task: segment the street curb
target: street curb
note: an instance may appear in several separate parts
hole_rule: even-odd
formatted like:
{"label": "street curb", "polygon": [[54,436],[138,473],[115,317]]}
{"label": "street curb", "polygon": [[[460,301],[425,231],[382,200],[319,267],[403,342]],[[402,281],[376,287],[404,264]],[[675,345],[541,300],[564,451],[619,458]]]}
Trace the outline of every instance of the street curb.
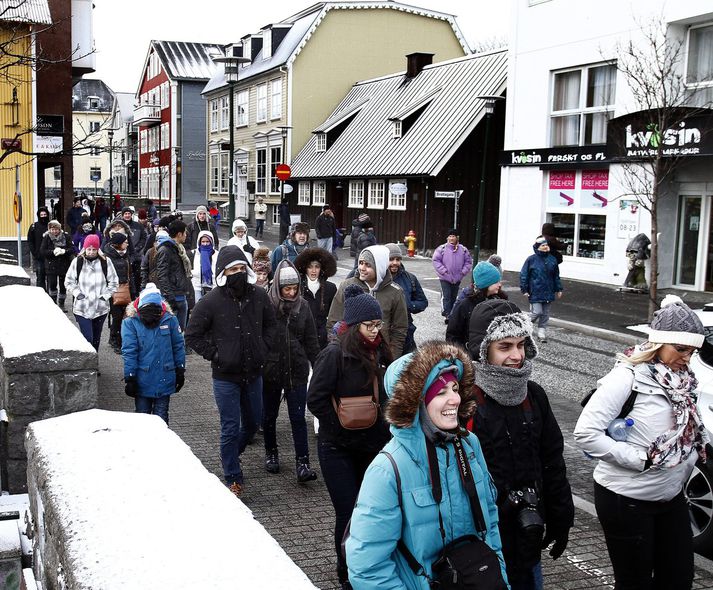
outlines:
{"label": "street curb", "polygon": [[587,325],[560,319],[550,318],[549,323],[554,326],[581,333],[587,335],[628,345],[635,345],[641,343],[641,337],[634,335],[630,335],[623,333]]}

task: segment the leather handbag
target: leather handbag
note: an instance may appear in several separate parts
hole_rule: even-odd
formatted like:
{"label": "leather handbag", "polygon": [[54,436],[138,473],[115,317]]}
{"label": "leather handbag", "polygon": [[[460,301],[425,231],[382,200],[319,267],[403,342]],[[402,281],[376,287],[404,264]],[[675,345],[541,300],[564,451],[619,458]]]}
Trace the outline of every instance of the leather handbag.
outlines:
{"label": "leather handbag", "polygon": [[349,430],[359,430],[369,428],[375,424],[379,414],[378,391],[378,384],[377,379],[375,376],[372,383],[373,387],[373,393],[368,396],[341,397],[337,400],[333,395],[332,402],[339,421],[343,428]]}
{"label": "leather handbag", "polygon": [[131,298],[130,291],[128,283],[120,283],[117,289],[112,296],[112,300],[113,304],[118,306],[127,305],[131,302]]}

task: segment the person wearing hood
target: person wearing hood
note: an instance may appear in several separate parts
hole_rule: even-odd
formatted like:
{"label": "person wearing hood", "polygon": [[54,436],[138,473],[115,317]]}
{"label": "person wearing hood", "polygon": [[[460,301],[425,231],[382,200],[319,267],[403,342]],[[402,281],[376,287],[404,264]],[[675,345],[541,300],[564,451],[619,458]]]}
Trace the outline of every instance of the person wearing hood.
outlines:
{"label": "person wearing hood", "polygon": [[309,233],[310,231],[308,223],[298,222],[293,225],[290,235],[279,245],[273,250],[271,257],[272,270],[274,271],[281,260],[286,259],[293,263],[298,255],[303,251],[309,248]]}
{"label": "person wearing hood", "polygon": [[565,245],[556,238],[556,226],[552,223],[543,223],[541,230],[541,234],[547,241],[551,253],[555,258],[558,265],[562,263],[563,259],[563,256],[561,251],[566,249]]}
{"label": "person wearing hood", "polygon": [[537,337],[542,342],[546,342],[546,331],[551,303],[562,296],[562,284],[560,279],[558,263],[554,256],[550,253],[550,249],[547,239],[539,235],[533,246],[534,254],[529,256],[524,263],[520,273],[520,291],[529,298],[531,319],[533,323],[537,325]]}
{"label": "person wearing hood", "polygon": [[299,274],[293,264],[286,259],[278,264],[268,295],[276,314],[277,330],[273,346],[268,355],[263,374],[263,431],[266,457],[265,462],[266,470],[271,473],[279,473],[279,463],[276,432],[276,424],[283,392],[287,403],[295,453],[297,481],[301,483],[317,479],[317,474],[310,468],[305,415],[306,393],[310,367],[315,361],[320,349],[314,322],[309,306],[301,296]]}
{"label": "person wearing hood", "polygon": [[65,276],[75,253],[74,247],[69,234],[63,231],[60,223],[54,219],[48,222],[48,230],[44,236],[40,245],[40,253],[44,262],[49,295],[64,312],[65,306],[66,293],[65,284]]}
{"label": "person wearing hood", "polygon": [[240,247],[245,253],[249,263],[252,265],[253,255],[256,249],[260,247],[259,242],[248,234],[248,230],[246,225],[242,219],[236,219],[232,225],[232,231],[233,237],[228,241],[228,245],[234,245]]}
{"label": "person wearing hood", "polygon": [[[121,325],[129,299],[125,294],[133,292],[133,278],[131,270],[131,262],[127,257],[128,245],[128,237],[120,231],[113,234],[109,241],[103,245],[102,250],[107,258],[111,260],[117,275],[119,285],[117,290],[112,297],[110,308],[110,319],[109,344],[117,355],[121,353]],[[124,299],[120,301],[122,285],[124,290],[123,295]]]}
{"label": "person wearing hood", "polygon": [[154,284],[148,284],[136,300],[126,307],[126,316],[121,325],[121,350],[124,366],[125,393],[135,399],[135,412],[158,415],[168,424],[170,396],[181,389],[185,381],[185,348],[178,321],[162,298],[160,292]]}
{"label": "person wearing hood", "polygon": [[88,214],[85,214],[82,219],[82,223],[74,234],[73,237],[73,244],[77,252],[81,251],[83,248],[84,239],[89,235],[94,234],[101,238],[101,233],[97,230],[95,228]]}
{"label": "person wearing hood", "polygon": [[[594,470],[594,501],[597,515],[602,526],[613,569],[616,588],[639,589],[691,589],[694,577],[694,558],[689,510],[685,488],[698,459],[706,462],[710,441],[696,401],[697,380],[690,366],[691,356],[705,344],[706,332],[699,317],[677,296],[667,295],[654,315],[646,341],[618,355],[615,367],[597,383],[598,387],[582,411],[573,433],[575,440],[582,450],[598,462]],[[614,438],[607,430],[616,417],[630,419],[625,438]],[[633,394],[633,403],[626,414],[621,413]]]}
{"label": "person wearing hood", "polygon": [[327,319],[332,302],[337,291],[337,285],[327,280],[336,274],[337,268],[335,259],[328,251],[321,248],[309,248],[298,255],[295,261],[295,266],[301,276],[301,290],[303,298],[307,301],[314,319],[319,341],[320,349],[324,349],[328,342],[327,329]]}
{"label": "person wearing hood", "polygon": [[92,346],[98,351],[103,325],[110,308],[110,301],[118,286],[118,278],[112,262],[100,249],[99,236],[91,235],[84,240],[84,248],[71,264],[65,278],[65,288],[73,295],[73,312],[81,333]]}
{"label": "person wearing hood", "polygon": [[213,242],[215,249],[218,249],[219,243],[218,233],[214,222],[209,216],[207,207],[203,205],[199,205],[196,209],[195,219],[187,226],[186,246],[189,250],[193,250],[197,249],[198,245],[199,234],[204,231],[209,231],[213,236]]}
{"label": "person wearing hood", "polygon": [[445,323],[448,324],[451,311],[456,300],[462,279],[470,273],[473,267],[473,261],[469,250],[459,242],[459,232],[456,227],[448,230],[447,242],[437,247],[433,255],[433,266],[438,276],[442,292],[442,315],[445,319]]}
{"label": "person wearing hood", "polygon": [[195,251],[193,256],[192,275],[192,283],[195,295],[195,302],[199,301],[201,297],[215,286],[215,270],[218,253],[214,246],[214,238],[212,232],[203,230],[198,234],[198,247]]}
{"label": "person wearing hood", "polygon": [[541,551],[551,544],[550,556],[555,560],[562,555],[568,543],[569,531],[574,521],[574,506],[563,455],[564,445],[562,434],[543,387],[530,380],[537,348],[532,336],[532,325],[528,316],[513,303],[498,299],[489,299],[476,306],[471,315],[468,348],[474,363],[477,408],[471,428],[478,437],[496,488],[500,520],[500,533],[509,582],[514,590],[542,590]]}
{"label": "person wearing hood", "polygon": [[244,479],[239,456],[260,425],[262,410],[262,370],[275,339],[276,324],[274,311],[266,290],[254,287],[255,275],[240,247],[229,245],[219,251],[216,266],[216,287],[202,297],[193,310],[185,334],[186,344],[211,363],[214,395],[221,422],[220,447],[222,466],[226,483],[234,494],[241,494]]}
{"label": "person wearing hood", "polygon": [[[504,559],[501,550],[496,494],[478,438],[461,426],[473,412],[475,404],[473,365],[464,350],[453,345],[432,341],[424,344],[414,353],[403,356],[390,365],[384,378],[385,389],[390,398],[386,408],[386,418],[393,436],[367,469],[352,516],[349,536],[346,542],[346,557],[350,582],[355,589],[408,588],[428,589],[436,576],[433,567],[446,544],[466,535],[475,535],[486,544],[499,567],[499,583],[487,585],[488,590],[507,588]],[[474,484],[473,500],[469,495],[464,480],[469,483],[470,475]],[[405,552],[417,563],[410,565]]]}
{"label": "person wearing hood", "polygon": [[[347,565],[341,553],[342,538],[353,509],[366,469],[390,437],[386,423],[381,418],[387,398],[383,386],[383,374],[393,358],[389,349],[381,335],[382,323],[382,311],[377,301],[366,293],[357,285],[352,285],[345,290],[344,319],[340,324],[338,337],[323,349],[315,362],[308,392],[308,408],[320,423],[317,448],[321,469],[335,512],[334,540],[337,558],[337,576],[343,588],[349,588]],[[343,428],[334,407],[333,400],[374,395],[379,405],[377,420],[372,426],[356,430]]]}
{"label": "person wearing hood", "polygon": [[158,279],[158,284],[162,294],[178,318],[181,330],[185,330],[188,312],[188,294],[194,290],[191,281],[192,268],[183,246],[186,234],[186,226],[184,222],[177,220],[170,223],[168,230],[169,238],[158,245],[156,256],[156,272]]}
{"label": "person wearing hood", "polygon": [[39,207],[37,211],[37,221],[31,224],[27,236],[27,241],[30,251],[36,276],[36,286],[40,287],[47,292],[48,292],[44,262],[40,250],[43,238],[48,229],[48,224],[50,220],[49,210],[45,207]]}
{"label": "person wearing hood", "polygon": [[381,333],[390,349],[393,358],[397,358],[401,355],[408,331],[408,312],[404,295],[400,287],[393,282],[389,268],[389,250],[386,246],[376,245],[365,248],[360,254],[358,260],[358,276],[343,280],[340,284],[329,311],[326,329],[331,330],[337,322],[344,319],[344,294],[347,287],[352,284],[358,285],[366,292],[377,300],[381,308],[383,317],[383,326]]}

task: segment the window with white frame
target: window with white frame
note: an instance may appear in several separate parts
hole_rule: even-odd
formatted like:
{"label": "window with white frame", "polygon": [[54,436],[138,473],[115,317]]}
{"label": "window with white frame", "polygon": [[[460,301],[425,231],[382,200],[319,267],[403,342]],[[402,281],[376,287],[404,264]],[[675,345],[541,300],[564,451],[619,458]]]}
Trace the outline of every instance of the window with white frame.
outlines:
{"label": "window with white frame", "polygon": [[100,131],[101,123],[97,121],[90,121],[89,125],[89,129],[90,133],[95,133]]}
{"label": "window with white frame", "polygon": [[279,214],[279,210],[277,205],[273,205],[272,207],[271,205],[272,214],[271,212],[272,225],[276,226],[280,225]]}
{"label": "window with white frame", "polygon": [[392,137],[395,138],[401,138],[402,134],[402,121],[400,120],[396,120],[392,121]]}
{"label": "window with white frame", "polygon": [[267,149],[256,149],[256,194],[265,194],[266,190],[267,166]]}
{"label": "window with white frame", "polygon": [[357,208],[362,209],[364,206],[364,181],[359,180],[357,181],[349,181],[349,187],[348,208]]}
{"label": "window with white frame", "polygon": [[219,178],[220,174],[219,159],[219,154],[210,154],[210,193],[219,193]]}
{"label": "window with white frame", "polygon": [[326,133],[316,133],[316,152],[325,152],[326,148],[327,138]]}
{"label": "window with white frame", "polygon": [[218,120],[219,116],[219,108],[218,99],[214,99],[210,101],[210,126],[211,132],[217,132],[219,128],[219,124]]}
{"label": "window with white frame", "polygon": [[147,130],[141,130],[140,133],[140,151],[143,155],[143,153],[147,153],[148,149],[148,140],[147,138],[148,134]]}
{"label": "window with white frame", "polygon": [[220,126],[221,130],[229,129],[229,96],[224,96],[220,98]]}
{"label": "window with white frame", "polygon": [[298,184],[298,205],[310,205],[310,200],[311,196],[310,191],[311,187],[310,182],[306,181],[300,181]]}
{"label": "window with white frame", "polygon": [[312,206],[320,206],[326,204],[326,181],[323,180],[313,181],[313,193]]}
{"label": "window with white frame", "polygon": [[276,166],[282,162],[281,147],[270,147],[270,167],[271,171],[270,184],[270,192],[274,194],[280,192],[281,181],[276,177]]}
{"label": "window with white frame", "polygon": [[237,98],[236,102],[237,106],[237,113],[236,126],[244,126],[248,125],[249,107],[249,90],[244,90],[237,93]]}
{"label": "window with white frame", "polygon": [[170,196],[170,185],[169,166],[165,165],[160,167],[160,198],[163,200],[168,200]]}
{"label": "window with white frame", "polygon": [[616,78],[617,70],[615,64],[602,64],[554,73],[551,113],[550,146],[574,146],[606,143],[607,122],[614,115]]}
{"label": "window with white frame", "polygon": [[147,79],[150,79],[156,76],[161,72],[161,68],[160,61],[158,57],[155,53],[151,53],[149,60],[147,71]]}
{"label": "window with white frame", "polygon": [[257,86],[257,103],[256,122],[263,122],[267,120],[267,84],[261,84]]}
{"label": "window with white frame", "polygon": [[688,31],[688,40],[686,66],[686,83],[690,85],[713,85],[713,23],[708,23],[704,25],[691,27]]}
{"label": "window with white frame", "polygon": [[370,180],[368,184],[368,202],[367,207],[374,209],[384,209],[385,188],[385,184],[383,180]]}
{"label": "window with white frame", "polygon": [[143,196],[148,196],[148,169],[141,169],[140,174],[140,185],[139,190]]}
{"label": "window with white frame", "polygon": [[282,115],[282,80],[278,78],[270,82],[270,119],[280,119]]}
{"label": "window with white frame", "polygon": [[220,152],[220,172],[221,176],[220,185],[220,194],[227,194],[229,191],[229,184],[230,180],[229,175],[229,152]]}
{"label": "window with white frame", "polygon": [[169,106],[169,82],[163,82],[160,87],[160,104],[162,109]]}
{"label": "window with white frame", "polygon": [[159,149],[170,149],[170,127],[168,123],[163,123],[160,127],[160,145]]}
{"label": "window with white frame", "polygon": [[389,181],[388,209],[393,210],[406,210],[406,192],[403,187],[407,187],[407,183],[405,179],[393,179]]}

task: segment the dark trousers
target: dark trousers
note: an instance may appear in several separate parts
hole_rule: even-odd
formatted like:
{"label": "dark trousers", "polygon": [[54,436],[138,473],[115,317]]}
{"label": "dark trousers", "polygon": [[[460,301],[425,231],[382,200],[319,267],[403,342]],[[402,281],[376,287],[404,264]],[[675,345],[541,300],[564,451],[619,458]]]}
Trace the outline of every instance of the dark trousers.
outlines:
{"label": "dark trousers", "polygon": [[115,343],[119,346],[121,346],[121,327],[126,307],[126,305],[116,305],[111,302],[110,309],[110,324],[109,339],[110,343]]}
{"label": "dark trousers", "polygon": [[57,296],[58,290],[59,290],[60,299],[64,300],[66,296],[66,290],[64,282],[65,280],[65,275],[59,275],[52,273],[47,273],[47,280],[48,292],[53,299]]}
{"label": "dark trousers", "polygon": [[130,281],[131,291],[131,297],[135,298],[139,295],[141,282],[141,257],[139,257],[138,260],[131,261],[130,266],[130,270],[132,277],[132,281]]}
{"label": "dark trousers", "polygon": [[255,234],[257,236],[262,237],[263,235],[265,220],[263,219],[256,219],[255,221],[256,225]]}
{"label": "dark trousers", "polygon": [[440,279],[440,284],[442,292],[442,297],[441,301],[442,307],[442,315],[447,318],[448,318],[450,314],[457,297],[460,285],[460,283],[451,283]]}
{"label": "dark trousers", "polygon": [[36,286],[41,288],[47,292],[48,290],[47,284],[46,273],[43,259],[33,257],[34,259],[34,265],[36,276]]}
{"label": "dark trousers", "polygon": [[374,458],[376,453],[354,451],[320,439],[317,448],[321,471],[335,511],[335,521],[334,540],[337,557],[337,571],[340,583],[348,579],[347,565],[341,554],[341,544],[345,529],[352,513],[366,469]]}
{"label": "dark trousers", "polygon": [[594,486],[596,511],[603,529],[614,572],[616,590],[690,590],[693,580],[694,568],[691,525],[683,491],[669,501],[659,502],[636,500],[614,493],[595,482]]}
{"label": "dark trousers", "polygon": [[103,325],[106,318],[106,314],[100,316],[91,320],[75,314],[75,318],[79,327],[80,331],[87,341],[98,351]]}
{"label": "dark trousers", "polygon": [[[305,412],[307,385],[303,384],[298,386],[291,390],[285,390],[287,405],[296,457],[306,457],[309,453],[307,439],[307,430],[305,416]],[[279,385],[265,381],[263,387],[263,430],[265,447],[268,451],[277,448],[276,434],[276,422],[279,412],[283,388]]]}

